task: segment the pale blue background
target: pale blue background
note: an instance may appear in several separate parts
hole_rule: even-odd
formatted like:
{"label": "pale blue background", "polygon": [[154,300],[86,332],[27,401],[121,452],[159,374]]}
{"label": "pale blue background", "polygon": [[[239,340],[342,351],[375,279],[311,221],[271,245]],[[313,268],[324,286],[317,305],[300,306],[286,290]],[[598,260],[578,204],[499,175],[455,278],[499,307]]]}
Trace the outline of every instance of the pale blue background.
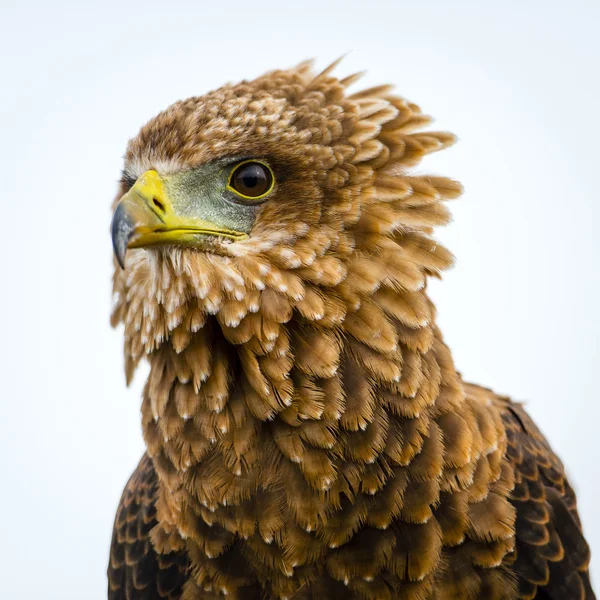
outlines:
{"label": "pale blue background", "polygon": [[432,287],[443,332],[465,377],[527,402],[530,410],[566,463],[578,492],[587,536],[596,549],[595,570],[600,566],[599,463],[600,384],[599,318],[600,286],[598,263],[600,96],[598,77],[600,4],[594,1],[397,1],[209,2],[67,2],[1,2],[0,15],[1,315],[0,557],[1,597],[13,599],[104,599],[105,569],[113,516],[122,487],[143,450],[138,418],[142,373],[128,391],[122,374],[121,333],[109,329],[111,257],[109,233],[110,207],[126,142],[149,117],[175,100],[315,56],[319,69],[350,50],[338,73],[368,69],[364,85],[393,81],[400,92],[437,118],[436,126],[456,132],[462,140],[455,148],[429,159],[420,169],[454,176],[466,184],[466,195],[453,205],[455,223],[439,235],[457,255],[458,266]]}

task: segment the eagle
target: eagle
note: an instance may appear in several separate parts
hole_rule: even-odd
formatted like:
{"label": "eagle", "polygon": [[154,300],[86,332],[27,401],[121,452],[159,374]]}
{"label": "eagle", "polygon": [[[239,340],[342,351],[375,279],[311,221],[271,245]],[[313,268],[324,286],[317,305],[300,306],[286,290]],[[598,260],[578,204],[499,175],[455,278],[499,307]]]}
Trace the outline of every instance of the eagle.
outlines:
{"label": "eagle", "polygon": [[342,598],[352,600],[594,600],[588,569],[590,554],[564,467],[521,404],[461,378],[436,323],[435,307],[427,294],[427,282],[452,265],[453,255],[433,238],[434,229],[450,220],[446,202],[461,195],[461,185],[451,179],[411,171],[424,156],[452,145],[454,135],[425,128],[432,120],[386,84],[350,93],[360,73],[342,79],[332,75],[335,63],[317,75],[308,62],[173,104],[145,125],[128,145],[111,225],[115,267],[113,325],[123,325],[125,368],[128,381],[143,358],[150,364],[141,407],[145,453],[123,492],[114,524],[108,570],[109,600],[325,600]]}

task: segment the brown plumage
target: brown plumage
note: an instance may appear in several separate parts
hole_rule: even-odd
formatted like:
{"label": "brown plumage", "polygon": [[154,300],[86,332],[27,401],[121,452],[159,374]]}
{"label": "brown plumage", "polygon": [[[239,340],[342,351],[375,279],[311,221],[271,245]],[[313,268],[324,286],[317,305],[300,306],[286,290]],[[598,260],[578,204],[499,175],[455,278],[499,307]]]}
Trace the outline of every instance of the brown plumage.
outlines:
{"label": "brown plumage", "polygon": [[[133,244],[130,231],[128,255],[119,228],[129,224],[118,207],[112,233],[124,271],[116,267],[114,324],[124,323],[127,378],[143,357],[151,364],[141,410],[147,452],[126,488],[116,518],[108,573],[110,599],[327,599],[594,599],[587,570],[589,551],[582,534],[573,493],[560,462],[520,405],[461,379],[435,322],[435,309],[426,293],[427,279],[452,265],[452,255],[432,238],[433,228],[449,221],[445,202],[460,195],[461,185],[447,178],[410,174],[423,156],[453,144],[452,134],[421,130],[430,120],[415,105],[392,94],[388,85],[348,95],[346,88],[358,78],[334,79],[330,68],[316,77],[305,64],[177,103],[149,122],[129,145],[119,199],[146,172],[161,180],[251,160],[263,161],[273,171],[274,185],[261,202],[226,200],[228,211],[255,211],[232,233]],[[155,213],[171,219],[168,201],[153,195]],[[192,205],[206,221],[207,191]]]}

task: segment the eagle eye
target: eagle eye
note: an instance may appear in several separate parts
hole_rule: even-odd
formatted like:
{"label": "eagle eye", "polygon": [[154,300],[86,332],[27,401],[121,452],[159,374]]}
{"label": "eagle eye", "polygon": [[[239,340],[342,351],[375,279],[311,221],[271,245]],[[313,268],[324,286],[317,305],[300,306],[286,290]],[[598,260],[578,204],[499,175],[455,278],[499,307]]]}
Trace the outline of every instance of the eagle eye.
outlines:
{"label": "eagle eye", "polygon": [[274,185],[274,176],[272,171],[268,165],[254,160],[249,160],[238,164],[233,169],[230,174],[227,188],[232,191],[239,197],[249,200],[258,200],[263,198],[270,193]]}

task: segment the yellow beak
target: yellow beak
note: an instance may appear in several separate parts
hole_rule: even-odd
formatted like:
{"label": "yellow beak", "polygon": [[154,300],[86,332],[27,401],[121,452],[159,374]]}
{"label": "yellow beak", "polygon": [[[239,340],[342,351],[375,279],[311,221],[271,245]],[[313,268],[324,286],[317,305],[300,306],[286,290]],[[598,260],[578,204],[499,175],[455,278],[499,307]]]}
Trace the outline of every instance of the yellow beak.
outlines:
{"label": "yellow beak", "polygon": [[155,170],[149,170],[142,175],[128,192],[122,196],[114,212],[111,229],[114,253],[120,265],[124,269],[126,249],[162,244],[191,245],[198,243],[207,235],[238,239],[248,237],[243,233],[221,227],[194,214],[189,204],[173,202],[168,195],[165,182]]}

